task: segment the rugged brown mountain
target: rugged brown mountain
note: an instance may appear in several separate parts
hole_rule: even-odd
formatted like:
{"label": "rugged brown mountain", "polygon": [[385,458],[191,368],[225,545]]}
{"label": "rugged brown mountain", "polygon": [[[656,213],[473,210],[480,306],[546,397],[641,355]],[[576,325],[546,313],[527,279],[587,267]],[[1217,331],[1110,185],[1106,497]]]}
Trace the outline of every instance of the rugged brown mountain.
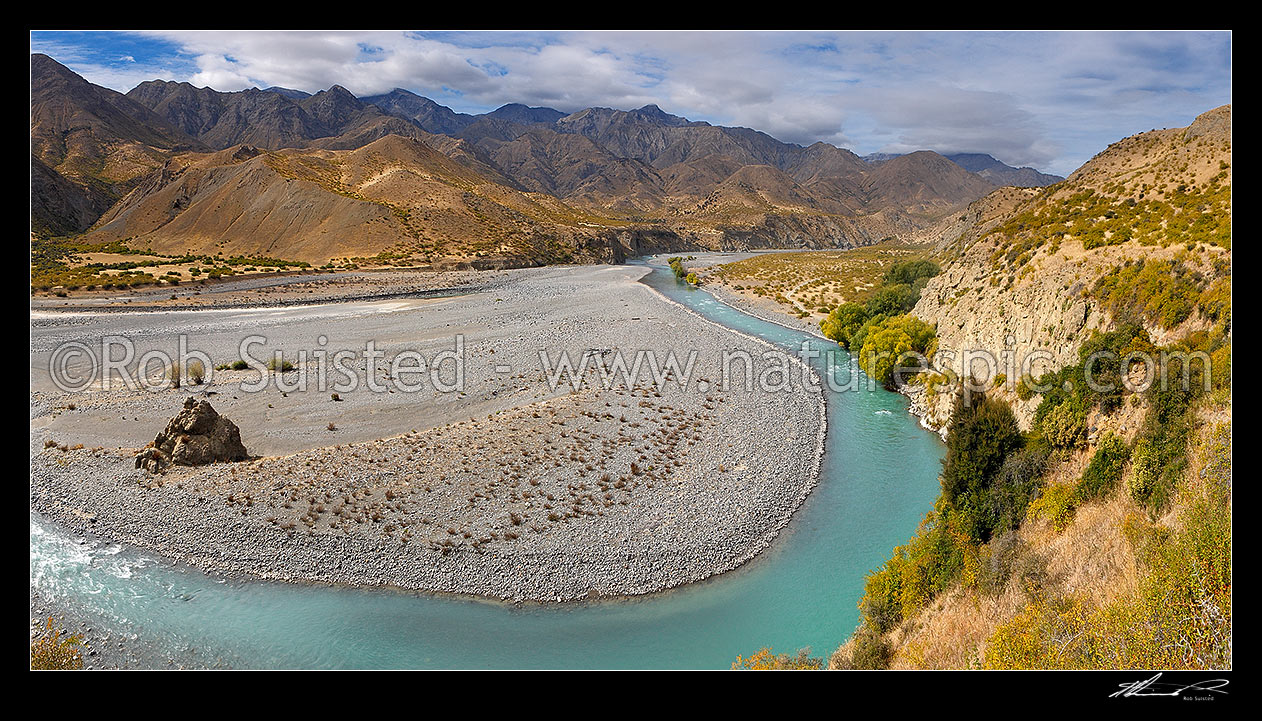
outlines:
{"label": "rugged brown mountain", "polygon": [[456,112],[429,99],[403,89],[396,88],[389,93],[362,98],[364,102],[375,106],[387,114],[410,120],[422,129],[432,134],[456,135],[476,120],[475,116]]}
{"label": "rugged brown mountain", "polygon": [[581,202],[585,205],[617,208],[630,211],[660,207],[664,192],[664,184],[660,176],[650,167],[631,159],[618,158],[583,136],[558,133],[545,127],[536,127],[508,142],[486,138],[478,145],[493,165],[527,189]]}
{"label": "rugged brown mountain", "polygon": [[146,107],[211,148],[221,149],[242,143],[270,149],[307,146],[320,141],[343,148],[356,147],[389,134],[419,135],[419,128],[406,120],[385,113],[378,107],[361,101],[340,85],[304,98],[268,90],[250,89],[232,93],[225,93],[184,83],[148,81],[128,92],[127,97]]}
{"label": "rugged brown mountain", "polygon": [[781,167],[785,158],[801,147],[779,142],[770,136],[749,129],[720,127],[667,114],[653,104],[631,111],[622,111],[605,108],[589,108],[559,119],[555,124],[559,132],[579,134],[589,138],[618,157],[632,158],[660,168],[713,155],[722,155],[733,158],[743,165],[769,165]]}
{"label": "rugged brown mountain", "polygon": [[1043,173],[1031,167],[1014,167],[1007,165],[987,154],[975,153],[958,153],[944,155],[950,160],[966,170],[979,175],[998,186],[1033,187],[1043,187],[1065,180],[1060,176]]}
{"label": "rugged brown mountain", "polygon": [[[944,157],[968,171],[977,174],[998,186],[1029,187],[1044,187],[1065,180],[1062,176],[1044,173],[1030,167],[1013,167],[1002,162],[987,153],[945,153]],[[902,155],[900,154],[874,153],[861,157],[864,161],[873,165],[879,165]]]}
{"label": "rugged brown mountain", "polygon": [[546,124],[552,124],[565,117],[565,113],[547,107],[532,107],[517,103],[508,103],[483,116],[495,120],[525,125]]}
{"label": "rugged brown mountain", "polygon": [[32,154],[31,161],[31,216],[32,232],[42,236],[63,236],[76,234],[86,229],[114,204],[115,199],[98,184],[76,184],[54,170]]}
{"label": "rugged brown mountain", "polygon": [[[90,83],[46,55],[31,55],[31,155],[40,164],[32,166],[32,203],[39,227],[52,232],[79,232],[89,227],[91,211],[102,211],[133,186],[137,179],[160,166],[172,153],[205,147],[143,106],[114,91]],[[52,170],[61,180],[47,174]]]}
{"label": "rugged brown mountain", "polygon": [[[591,108],[571,114],[513,103],[481,116],[464,115],[402,89],[360,100],[340,85],[312,94],[278,88],[227,93],[166,81],[143,82],[125,96],[93,86],[49,59],[33,61],[33,84],[43,89],[40,107],[33,107],[32,137],[37,159],[33,221],[40,233],[82,231],[102,214],[89,240],[122,240],[175,251],[231,248],[314,260],[395,252],[448,262],[463,253],[534,263],[571,254],[609,257],[650,247],[674,250],[702,247],[848,246],[911,231],[986,194],[993,186],[934,153],[920,153],[877,166],[823,142],[804,148],[747,128],[720,127],[671,115],[652,105],[629,111]],[[51,108],[63,95],[86,98],[71,103],[78,113],[90,109],[95,149],[73,157],[93,159],[96,179],[104,166],[131,183],[101,194],[80,183],[75,191],[57,179],[73,181],[56,150],[57,127]],[[368,150],[389,175],[367,181],[348,174]],[[131,158],[130,174],[116,172]],[[104,206],[127,193],[108,213]]]}
{"label": "rugged brown mountain", "polygon": [[930,151],[921,151],[892,159],[875,167],[864,179],[861,186],[870,207],[875,209],[898,208],[908,212],[930,215],[976,200],[995,189],[991,183],[967,171],[938,154]]}
{"label": "rugged brown mountain", "polygon": [[601,219],[576,211],[543,194],[529,194],[492,182],[420,141],[390,135],[355,150],[338,151],[310,148],[269,151],[241,145],[211,154],[188,154],[174,159],[105,215],[85,240],[92,243],[129,239],[132,245],[166,253],[213,253],[261,255],[321,263],[332,258],[374,256],[385,251],[420,262],[445,263],[486,256],[516,265],[562,260],[576,254],[576,245],[567,241],[575,232],[588,237]]}

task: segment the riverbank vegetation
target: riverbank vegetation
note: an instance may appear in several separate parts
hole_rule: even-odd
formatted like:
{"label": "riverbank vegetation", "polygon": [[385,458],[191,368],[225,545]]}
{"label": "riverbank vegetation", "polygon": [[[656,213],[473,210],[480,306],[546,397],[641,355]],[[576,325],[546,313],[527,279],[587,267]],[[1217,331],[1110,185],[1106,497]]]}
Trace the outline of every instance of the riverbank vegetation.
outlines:
{"label": "riverbank vegetation", "polygon": [[821,670],[824,666],[824,658],[810,656],[810,649],[800,649],[793,655],[785,653],[777,654],[769,647],[765,647],[749,657],[738,656],[731,666],[732,670]]}
{"label": "riverbank vegetation", "polygon": [[917,259],[896,263],[883,273],[881,281],[864,303],[846,302],[832,309],[820,323],[821,333],[857,355],[861,367],[867,375],[891,389],[895,383],[894,372],[909,353],[930,357],[936,352],[936,335],[933,327],[909,314],[929,279],[941,272],[939,266],[931,260]]}
{"label": "riverbank vegetation", "polygon": [[876,244],[852,249],[765,253],[742,260],[717,266],[708,274],[738,293],[748,294],[773,301],[800,318],[827,316],[834,308],[845,302],[864,303],[883,282],[883,278],[891,265],[929,257],[929,246],[913,245],[887,238]]}
{"label": "riverbank vegetation", "polygon": [[699,285],[700,281],[696,273],[689,270],[684,264],[686,260],[694,260],[693,255],[687,258],[677,257],[672,257],[668,259],[668,264],[677,280],[684,281],[694,286]]}
{"label": "riverbank vegetation", "polygon": [[31,289],[46,291],[57,288],[66,290],[128,288],[152,285],[178,285],[186,273],[194,280],[203,278],[211,280],[244,273],[270,273],[311,268],[308,263],[264,256],[226,255],[166,255],[133,248],[117,241],[106,244],[87,244],[68,238],[31,238]]}
{"label": "riverbank vegetation", "polygon": [[[1141,325],[1094,335],[1082,348],[1079,363],[1037,380],[1044,391],[1031,430],[1023,434],[1007,404],[985,396],[960,397],[948,431],[939,498],[914,537],[868,577],[860,604],[861,626],[830,660],[831,668],[875,668],[935,665],[925,658],[924,637],[934,618],[956,603],[1011,608],[1011,615],[996,619],[981,636],[971,663],[990,668],[1221,668],[1231,666],[1231,508],[1230,417],[1230,340],[1224,332],[1198,333],[1177,344],[1155,349]],[[1084,382],[1088,357],[1101,350],[1121,356],[1132,349],[1194,353],[1185,385],[1178,371],[1173,382],[1130,391],[1097,391]],[[1112,575],[1092,580],[1101,593],[1067,583],[1064,554],[1093,552],[1065,547],[1056,540],[1073,531],[1077,516],[1090,507],[1093,524],[1107,506],[1118,514],[1117,525],[1089,528],[1114,556]],[[1098,363],[1092,379],[1119,381],[1131,368],[1106,369]],[[1124,424],[1142,409],[1138,428]],[[1124,571],[1128,563],[1136,568],[1134,581]]]}

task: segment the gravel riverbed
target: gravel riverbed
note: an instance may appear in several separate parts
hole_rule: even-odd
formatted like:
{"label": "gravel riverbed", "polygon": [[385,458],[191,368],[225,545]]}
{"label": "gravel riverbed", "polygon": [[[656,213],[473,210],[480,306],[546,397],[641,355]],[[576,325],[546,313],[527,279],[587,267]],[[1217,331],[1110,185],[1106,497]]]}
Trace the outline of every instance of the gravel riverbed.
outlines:
{"label": "gravel riverbed", "polygon": [[[700,580],[738,567],[770,544],[817,483],[826,423],[822,396],[804,387],[814,375],[791,356],[768,354],[768,344],[713,323],[638,283],[646,268],[590,266],[501,272],[462,297],[400,302],[376,299],[340,307],[199,315],[163,312],[32,319],[31,509],[74,532],[140,547],[206,571],[236,577],[376,586],[543,602],[646,594]],[[167,347],[177,329],[192,325],[212,357],[229,357],[240,335],[263,332],[274,346],[293,346],[318,330],[345,343],[377,338],[389,355],[410,349],[433,357],[459,333],[465,350],[463,391],[373,392],[364,386],[333,401],[327,389],[241,391],[250,371],[225,372],[196,387],[64,393],[39,374],[59,342],[124,332],[153,347]],[[239,426],[254,461],[171,470],[156,477],[134,468],[131,456],[165,425],[188,394],[206,398]],[[606,382],[620,357],[631,368],[638,352],[676,353],[679,369],[652,380],[650,358],[632,382]],[[720,385],[723,353],[746,353],[752,377],[789,376],[779,389],[745,388],[741,368],[727,389]],[[585,371],[555,388],[539,351],[589,361]],[[696,356],[690,373],[682,372],[690,353]],[[369,367],[353,366],[366,384]]]}

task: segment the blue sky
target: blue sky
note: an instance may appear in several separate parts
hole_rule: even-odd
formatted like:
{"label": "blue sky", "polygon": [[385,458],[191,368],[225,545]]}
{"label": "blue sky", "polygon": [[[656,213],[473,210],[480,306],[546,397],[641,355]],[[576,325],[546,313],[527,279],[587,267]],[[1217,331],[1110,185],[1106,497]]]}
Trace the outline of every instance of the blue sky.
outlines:
{"label": "blue sky", "polygon": [[511,101],[572,111],[593,105],[628,109],[654,103],[671,113],[719,124],[753,127],[790,143],[830,142],[862,154],[932,149],[944,152],[988,152],[1003,161],[1066,175],[1116,139],[1149,129],[1187,125],[1198,113],[1231,101],[1231,36],[1229,32],[646,32],[243,32],[212,31],[74,32],[32,31],[31,51],[46,53],[97,84],[125,92],[144,80],[163,78],[228,91],[276,85],[314,92],[338,83],[361,96],[403,87],[463,112],[484,112]]}

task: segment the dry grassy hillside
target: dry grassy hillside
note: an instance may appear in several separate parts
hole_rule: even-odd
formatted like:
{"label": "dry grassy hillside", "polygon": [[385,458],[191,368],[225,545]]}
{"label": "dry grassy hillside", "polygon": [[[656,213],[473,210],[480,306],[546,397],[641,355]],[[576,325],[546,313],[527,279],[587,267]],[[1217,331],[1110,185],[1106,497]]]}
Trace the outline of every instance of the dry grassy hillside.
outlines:
{"label": "dry grassy hillside", "polygon": [[83,240],[91,244],[125,240],[130,246],[165,253],[257,254],[316,263],[343,257],[370,257],[386,254],[430,264],[446,258],[527,256],[542,261],[559,259],[574,253],[551,234],[552,225],[575,228],[604,225],[608,221],[570,208],[554,199],[518,191],[493,182],[417,140],[390,135],[356,150],[290,149],[268,152],[245,145],[211,154],[184,156],[174,161],[112,209]]}

